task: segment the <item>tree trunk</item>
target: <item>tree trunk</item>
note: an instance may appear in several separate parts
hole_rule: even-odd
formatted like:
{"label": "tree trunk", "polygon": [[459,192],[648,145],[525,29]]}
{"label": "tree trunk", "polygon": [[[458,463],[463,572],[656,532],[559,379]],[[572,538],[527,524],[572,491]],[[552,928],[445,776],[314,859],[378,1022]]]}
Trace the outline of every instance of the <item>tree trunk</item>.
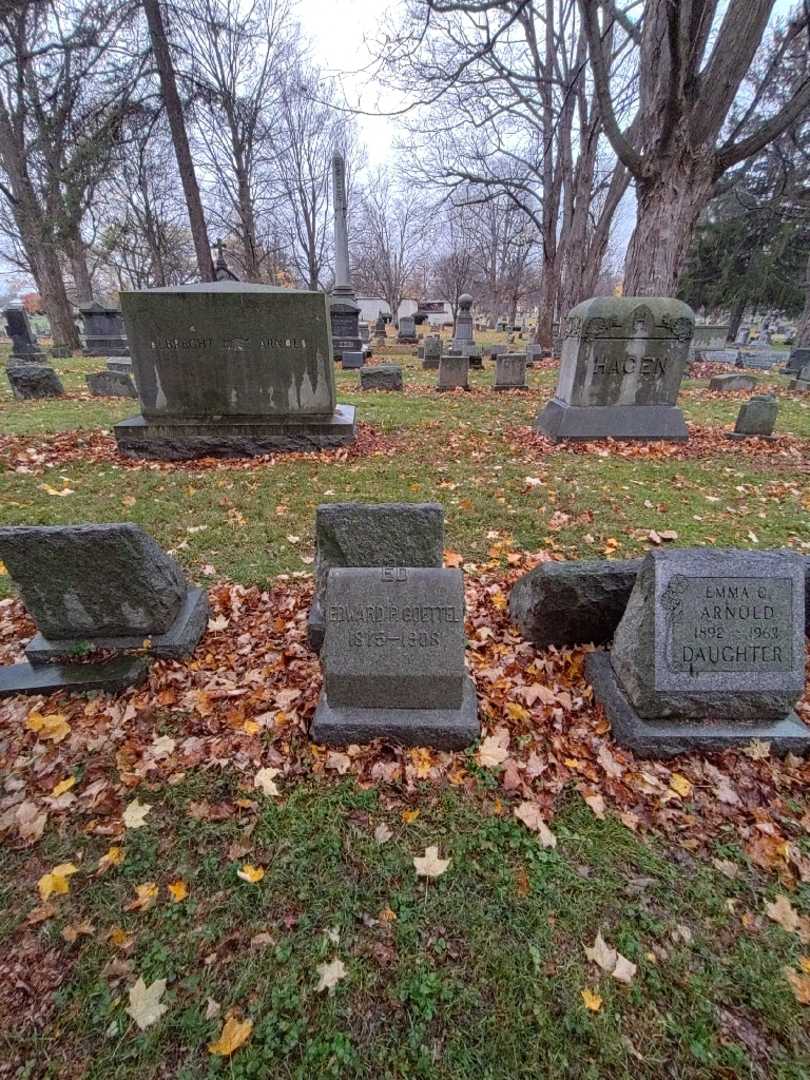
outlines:
{"label": "tree trunk", "polygon": [[805,285],[805,303],[803,312],[799,319],[797,326],[797,330],[795,343],[796,347],[810,348],[810,257],[808,257]]}
{"label": "tree trunk", "polygon": [[555,265],[556,260],[546,260],[543,267],[537,330],[535,336],[535,343],[542,345],[544,348],[551,349],[553,344],[553,327],[554,309],[558,288],[558,278]]}
{"label": "tree trunk", "polygon": [[44,307],[48,316],[54,345],[66,345],[73,351],[78,351],[81,347],[81,343],[64,283],[61,265],[54,247],[47,244],[42,246],[36,257],[36,276]]}
{"label": "tree trunk", "polygon": [[699,214],[709,199],[713,184],[710,164],[703,166],[688,161],[636,183],[637,203],[637,222],[626,254],[623,291],[625,296],[674,296]]}
{"label": "tree trunk", "polygon": [[726,339],[727,343],[734,343],[736,339],[745,309],[747,301],[743,298],[736,300],[731,310],[729,322],[729,326]]}
{"label": "tree trunk", "polygon": [[215,277],[208,234],[197,181],[189,146],[183,113],[176,82],[175,74],[159,6],[159,0],[143,0],[149,28],[151,42],[160,79],[162,93],[188,212],[199,272],[202,281],[214,281]]}
{"label": "tree trunk", "polygon": [[93,286],[87,263],[86,252],[79,237],[66,242],[65,247],[70,263],[74,284],[77,304],[87,303],[93,299]]}

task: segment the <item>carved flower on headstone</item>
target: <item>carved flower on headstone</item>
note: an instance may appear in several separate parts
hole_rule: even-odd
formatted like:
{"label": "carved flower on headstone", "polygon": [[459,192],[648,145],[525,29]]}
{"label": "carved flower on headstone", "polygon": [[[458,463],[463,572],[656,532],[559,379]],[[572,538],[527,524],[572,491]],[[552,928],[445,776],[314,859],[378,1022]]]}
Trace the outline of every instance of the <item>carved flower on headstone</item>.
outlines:
{"label": "carved flower on headstone", "polygon": [[671,614],[681,606],[682,600],[681,598],[687,587],[687,579],[681,575],[675,575],[670,581],[660,600],[662,607]]}

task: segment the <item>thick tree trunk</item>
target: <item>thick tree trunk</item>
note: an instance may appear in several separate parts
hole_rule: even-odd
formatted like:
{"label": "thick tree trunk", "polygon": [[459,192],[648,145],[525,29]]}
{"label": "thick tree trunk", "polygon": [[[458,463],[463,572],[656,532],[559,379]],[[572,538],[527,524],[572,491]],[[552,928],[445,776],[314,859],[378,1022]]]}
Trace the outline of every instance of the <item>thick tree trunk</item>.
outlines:
{"label": "thick tree trunk", "polygon": [[734,304],[730,313],[729,326],[726,341],[729,343],[735,343],[746,305],[746,300],[740,297]]}
{"label": "thick tree trunk", "polygon": [[37,283],[50,324],[52,338],[55,345],[66,345],[73,351],[78,351],[81,347],[81,343],[64,283],[61,265],[55,250],[51,245],[46,244],[41,246],[35,259]]}
{"label": "thick tree trunk", "polygon": [[713,184],[711,165],[685,161],[678,167],[672,167],[636,184],[637,202],[637,221],[626,255],[624,277],[624,296],[674,296],[699,214],[709,199]]}
{"label": "thick tree trunk", "polygon": [[189,144],[171,56],[159,6],[159,0],[143,0],[157,69],[185,198],[201,281],[214,281],[215,276],[206,224]]}
{"label": "thick tree trunk", "polygon": [[76,295],[77,304],[87,303],[93,299],[93,286],[87,263],[86,252],[80,239],[73,239],[65,244],[66,250],[70,263]]}
{"label": "thick tree trunk", "polygon": [[535,342],[548,349],[552,349],[553,339],[553,324],[555,304],[558,288],[558,275],[556,271],[555,260],[547,260],[544,264],[542,277],[537,330],[535,336]]}
{"label": "thick tree trunk", "polygon": [[799,319],[797,326],[796,341],[795,340],[796,347],[806,348],[810,347],[810,257],[809,257],[806,271],[805,290],[805,304],[803,312]]}

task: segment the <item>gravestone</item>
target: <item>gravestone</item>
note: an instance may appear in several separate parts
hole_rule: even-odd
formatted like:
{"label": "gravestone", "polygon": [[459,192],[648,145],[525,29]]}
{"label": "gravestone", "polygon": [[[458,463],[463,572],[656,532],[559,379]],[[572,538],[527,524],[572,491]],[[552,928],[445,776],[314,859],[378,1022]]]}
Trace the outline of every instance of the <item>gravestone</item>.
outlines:
{"label": "gravestone", "polygon": [[735,339],[735,344],[746,345],[750,339],[751,327],[740,326]]}
{"label": "gravestone", "polygon": [[442,340],[440,335],[428,335],[424,338],[422,368],[426,370],[434,370],[438,368],[442,352]]}
{"label": "gravestone", "polygon": [[343,370],[353,370],[362,368],[364,363],[364,354],[362,350],[343,350],[341,353],[341,366]]}
{"label": "gravestone", "polygon": [[127,456],[172,459],[212,456],[245,456],[336,447],[352,442],[355,436],[355,407],[337,404],[326,294],[243,282],[225,281],[121,293],[142,413],[115,426],[119,450]]}
{"label": "gravestone", "polygon": [[355,296],[351,281],[349,260],[347,215],[348,207],[345,176],[345,162],[340,152],[335,152],[332,159],[334,212],[335,268],[335,283],[331,295],[330,314],[332,341],[334,359],[339,360],[343,351],[363,351],[359,328],[360,309],[355,302]]}
{"label": "gravestone", "polygon": [[464,356],[444,354],[440,359],[438,370],[437,391],[446,391],[461,388],[469,391],[469,358]]}
{"label": "gravestone", "polygon": [[398,335],[397,339],[398,343],[405,343],[412,344],[417,342],[415,318],[412,316],[402,316],[399,321]]}
{"label": "gravestone", "polygon": [[705,359],[709,359],[712,352],[725,349],[727,344],[728,325],[717,325],[703,324],[695,326],[690,350],[693,355]]}
{"label": "gravestone", "polygon": [[412,568],[334,569],[329,574],[325,603],[326,631],[323,650],[324,688],[314,716],[311,734],[313,742],[334,745],[361,743],[381,738],[413,746],[428,746],[446,750],[464,748],[480,736],[475,688],[465,668],[464,597],[462,571],[452,569]]}
{"label": "gravestone", "polygon": [[121,313],[118,309],[106,306],[96,301],[78,307],[79,313],[83,326],[84,345],[83,354],[90,356],[128,356],[129,349]]}
{"label": "gravestone", "polygon": [[370,329],[368,321],[361,321],[359,324],[359,334],[361,341],[365,344],[370,342]]}
{"label": "gravestone", "polygon": [[77,653],[88,642],[94,650],[146,650],[154,655],[175,658],[191,654],[207,625],[208,605],[206,594],[201,589],[189,588],[181,568],[146,532],[131,523],[93,525],[0,527],[0,556],[20,591],[24,603],[40,631],[25,650],[29,660],[40,662]]}
{"label": "gravestone", "polygon": [[22,400],[60,397],[64,396],[64,387],[54,369],[48,366],[39,364],[24,363],[7,366],[6,371],[8,379],[15,400]]}
{"label": "gravestone", "polygon": [[498,356],[506,353],[509,351],[507,346],[503,344],[497,344],[488,347],[487,351],[491,360],[495,361]]}
{"label": "gravestone", "polygon": [[810,363],[806,363],[800,370],[796,379],[791,382],[790,387],[801,392],[806,392],[810,391]]}
{"label": "gravestone", "polygon": [[535,362],[544,358],[548,353],[548,349],[537,343],[528,343],[526,347],[527,363],[529,367],[533,366]]}
{"label": "gravestone", "polygon": [[374,334],[376,340],[380,343],[386,342],[387,337],[386,324],[385,319],[381,312],[380,312],[375,323]]}
{"label": "gravestone", "polygon": [[769,394],[754,396],[741,407],[737,418],[734,431],[726,434],[731,438],[740,439],[755,437],[759,438],[772,439],[778,412],[778,403],[776,398]]}
{"label": "gravestone", "polygon": [[402,369],[399,365],[389,364],[381,364],[379,365],[363,367],[360,372],[360,389],[367,390],[401,391],[403,387],[403,380]]}
{"label": "gravestone", "polygon": [[577,305],[565,320],[563,347],[556,395],[536,417],[534,428],[554,440],[586,440],[606,438],[685,441],[688,433],[680,410],[675,403],[687,363],[695,317],[690,308],[678,300],[659,297],[596,297]]}
{"label": "gravestone", "polygon": [[129,374],[107,370],[99,372],[85,374],[85,380],[88,388],[92,396],[137,398],[137,391]]}
{"label": "gravestone", "polygon": [[8,305],[3,312],[5,323],[5,330],[12,343],[10,362],[24,362],[28,363],[44,361],[45,353],[39,345],[37,338],[32,329],[27,312],[21,305]]}
{"label": "gravestone", "polygon": [[758,384],[758,380],[754,377],[749,375],[729,373],[711,377],[709,385],[709,390],[716,391],[728,391],[751,390],[755,388]]}
{"label": "gravestone", "polygon": [[801,368],[810,363],[810,347],[798,347],[791,350],[786,364],[783,370],[783,374],[790,374],[797,375]]}
{"label": "gravestone", "polygon": [[437,503],[335,503],[319,505],[316,512],[315,595],[308,620],[308,634],[311,647],[317,651],[321,648],[324,632],[323,605],[329,573],[333,567],[380,567],[391,564],[419,567],[441,567],[443,558],[444,523],[442,506]]}
{"label": "gravestone", "polygon": [[711,751],[746,744],[755,739],[766,741],[777,751],[801,752],[810,747],[810,731],[791,710],[804,690],[805,573],[803,560],[791,551],[757,552],[724,550],[685,549],[650,551],[643,563],[609,654],[589,654],[585,670],[612,725],[615,740],[642,755],[663,756],[696,749]]}
{"label": "gravestone", "polygon": [[108,371],[131,375],[133,374],[133,367],[131,357],[108,357],[106,361],[106,366]]}
{"label": "gravestone", "polygon": [[495,379],[493,389],[497,391],[529,388],[526,379],[527,360],[525,355],[521,353],[501,354],[496,357]]}
{"label": "gravestone", "polygon": [[454,335],[447,350],[447,355],[458,355],[467,357],[470,362],[470,368],[483,369],[483,355],[481,347],[476,344],[474,338],[474,322],[471,310],[474,298],[469,294],[464,294],[459,297]]}

